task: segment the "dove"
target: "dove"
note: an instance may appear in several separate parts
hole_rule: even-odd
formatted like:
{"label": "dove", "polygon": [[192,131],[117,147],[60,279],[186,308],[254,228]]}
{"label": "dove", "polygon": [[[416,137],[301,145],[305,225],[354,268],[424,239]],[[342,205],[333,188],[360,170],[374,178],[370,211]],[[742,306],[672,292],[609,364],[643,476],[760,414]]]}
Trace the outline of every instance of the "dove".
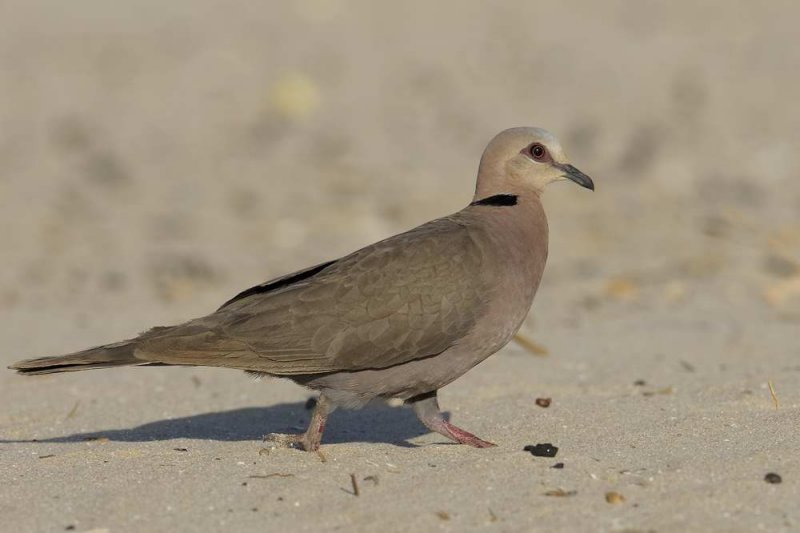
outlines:
{"label": "dove", "polygon": [[490,140],[480,160],[474,199],[464,209],[365,247],[350,254],[272,280],[240,292],[210,314],[175,326],[155,327],[134,338],[62,356],[24,360],[9,366],[24,376],[132,365],[147,366],[181,365],[234,368],[261,376],[287,378],[320,394],[306,432],[295,435],[271,434],[265,437],[277,443],[311,451],[319,449],[327,419],[334,408],[359,408],[374,400],[397,398],[411,406],[423,426],[456,442],[483,449],[495,445],[451,424],[439,408],[437,392],[506,345],[515,335],[529,311],[544,271],[548,250],[548,224],[540,198],[546,185],[567,179],[594,191],[593,180],[570,164],[556,137],[541,128],[524,127],[505,130]]}

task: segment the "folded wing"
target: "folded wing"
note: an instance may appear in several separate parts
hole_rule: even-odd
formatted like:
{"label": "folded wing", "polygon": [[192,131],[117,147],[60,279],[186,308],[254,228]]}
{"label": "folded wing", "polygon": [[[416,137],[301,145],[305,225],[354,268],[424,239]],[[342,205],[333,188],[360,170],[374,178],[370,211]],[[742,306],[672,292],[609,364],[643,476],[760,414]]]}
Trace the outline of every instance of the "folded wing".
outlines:
{"label": "folded wing", "polygon": [[281,375],[309,374],[388,367],[443,352],[464,337],[484,310],[483,294],[482,256],[470,233],[457,219],[450,217],[437,220],[370,246],[338,260],[322,264],[249,289],[227,302],[215,313],[173,328],[156,329],[146,333],[137,351],[137,358],[171,364],[224,366]]}

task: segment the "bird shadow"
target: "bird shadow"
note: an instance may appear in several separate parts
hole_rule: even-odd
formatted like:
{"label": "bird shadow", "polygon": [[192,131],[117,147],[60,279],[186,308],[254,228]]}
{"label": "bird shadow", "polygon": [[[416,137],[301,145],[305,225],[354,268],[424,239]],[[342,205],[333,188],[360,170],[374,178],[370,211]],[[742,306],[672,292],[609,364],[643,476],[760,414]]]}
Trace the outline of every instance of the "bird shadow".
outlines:
{"label": "bird shadow", "polygon": [[[102,430],[43,439],[15,440],[0,439],[0,443],[70,443],[105,439],[122,442],[139,442],[181,439],[192,439],[222,441],[258,441],[270,433],[302,433],[307,427],[311,414],[302,401],[265,407],[250,407],[155,421],[130,428]],[[379,404],[370,405],[359,411],[337,410],[330,415],[323,440],[324,444],[361,442],[366,443],[388,443],[402,447],[417,447],[407,440],[429,433],[410,409]]]}

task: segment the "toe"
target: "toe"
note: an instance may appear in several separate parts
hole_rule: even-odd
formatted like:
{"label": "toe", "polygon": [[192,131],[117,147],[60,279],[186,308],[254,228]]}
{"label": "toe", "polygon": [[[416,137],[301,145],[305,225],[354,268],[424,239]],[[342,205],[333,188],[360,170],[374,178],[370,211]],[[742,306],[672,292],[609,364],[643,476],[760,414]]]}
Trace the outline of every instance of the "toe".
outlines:
{"label": "toe", "polygon": [[299,443],[302,443],[303,439],[303,435],[285,434],[272,433],[264,436],[262,441],[268,441],[280,446],[289,447],[293,447]]}

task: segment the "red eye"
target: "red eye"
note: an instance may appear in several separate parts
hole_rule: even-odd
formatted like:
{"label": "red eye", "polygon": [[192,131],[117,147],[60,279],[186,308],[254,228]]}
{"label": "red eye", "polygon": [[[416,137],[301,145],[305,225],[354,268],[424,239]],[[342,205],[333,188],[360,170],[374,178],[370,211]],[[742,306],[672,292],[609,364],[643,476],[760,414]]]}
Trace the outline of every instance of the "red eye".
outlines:
{"label": "red eye", "polygon": [[530,154],[534,160],[538,161],[542,161],[546,159],[547,155],[547,151],[545,147],[538,143],[532,144],[529,150]]}

